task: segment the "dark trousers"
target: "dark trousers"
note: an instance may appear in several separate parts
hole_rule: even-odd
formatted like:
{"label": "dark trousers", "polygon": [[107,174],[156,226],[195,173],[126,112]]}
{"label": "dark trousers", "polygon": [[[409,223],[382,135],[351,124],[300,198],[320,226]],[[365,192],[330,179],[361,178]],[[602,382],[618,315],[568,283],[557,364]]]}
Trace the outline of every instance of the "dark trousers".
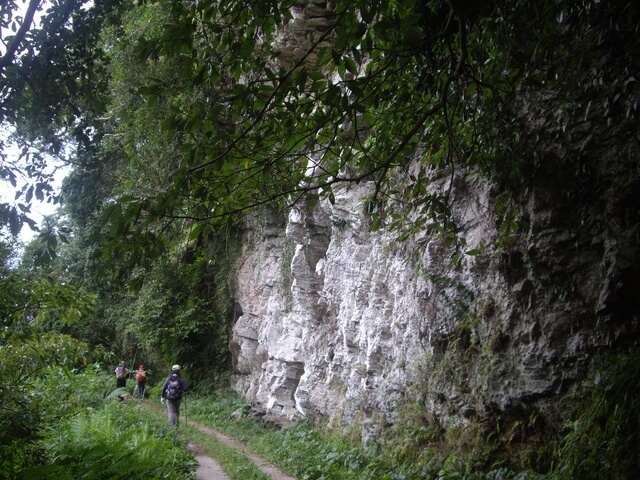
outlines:
{"label": "dark trousers", "polygon": [[176,428],[179,424],[180,407],[181,401],[180,399],[176,400],[171,400],[167,399],[166,401],[168,410],[168,418],[170,426]]}
{"label": "dark trousers", "polygon": [[139,398],[144,398],[145,390],[145,383],[147,382],[141,381],[137,381],[137,394]]}

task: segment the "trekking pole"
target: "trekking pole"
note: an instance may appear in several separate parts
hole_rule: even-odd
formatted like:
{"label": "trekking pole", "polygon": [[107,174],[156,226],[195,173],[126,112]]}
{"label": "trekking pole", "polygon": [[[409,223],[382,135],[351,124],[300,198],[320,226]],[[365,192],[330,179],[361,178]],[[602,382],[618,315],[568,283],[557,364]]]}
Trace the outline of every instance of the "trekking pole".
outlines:
{"label": "trekking pole", "polygon": [[187,395],[185,391],[184,400],[184,409],[185,423],[185,427],[188,427],[187,407],[187,400],[186,402]]}

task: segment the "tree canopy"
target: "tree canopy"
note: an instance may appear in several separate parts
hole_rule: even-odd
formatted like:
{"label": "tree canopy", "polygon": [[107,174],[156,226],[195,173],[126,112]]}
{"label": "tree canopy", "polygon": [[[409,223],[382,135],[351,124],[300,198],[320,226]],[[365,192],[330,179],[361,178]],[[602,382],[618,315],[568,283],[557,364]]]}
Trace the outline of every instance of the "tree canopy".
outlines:
{"label": "tree canopy", "polygon": [[[103,111],[106,98],[102,94],[107,77],[104,68],[104,52],[99,49],[97,41],[103,24],[113,17],[118,1],[88,2],[76,0],[55,1],[33,0],[26,1],[7,0],[0,7],[0,123],[5,134],[1,137],[0,178],[16,191],[16,202],[3,202],[0,206],[0,221],[11,226],[11,230],[15,235],[25,223],[35,226],[30,214],[30,205],[33,199],[57,202],[58,198],[51,185],[53,172],[46,167],[56,158],[72,163],[79,153],[94,146],[92,119]],[[10,155],[10,146],[18,152],[19,162]]]}
{"label": "tree canopy", "polygon": [[[33,166],[43,152],[59,155],[67,144],[77,146],[68,158],[76,163],[77,189],[100,170],[112,183],[103,194],[102,217],[113,225],[113,237],[129,237],[126,247],[135,258],[158,252],[158,241],[172,224],[196,240],[211,228],[264,203],[290,204],[310,189],[331,198],[334,185],[372,179],[377,185],[372,212],[390,198],[418,209],[427,218],[447,224],[447,192],[424,194],[430,178],[459,169],[488,176],[515,190],[533,182],[544,166],[531,148],[534,141],[518,122],[516,113],[523,101],[530,110],[555,100],[565,106],[568,114],[557,122],[558,136],[580,118],[619,113],[628,126],[634,122],[637,108],[636,76],[637,8],[633,2],[494,1],[478,6],[469,2],[422,1],[372,2],[335,2],[324,4],[222,1],[121,4],[115,1],[80,2],[72,0],[48,4],[39,29],[26,28],[33,13],[45,7],[33,0],[20,23],[13,1],[3,6],[3,32],[12,27],[16,35],[4,36],[5,50],[0,67],[4,70],[1,119],[14,127],[20,139],[41,150],[30,153]],[[286,47],[305,8],[319,27],[307,27],[295,53]],[[576,152],[567,151],[561,161],[579,177]],[[409,173],[406,166],[419,149],[424,169]],[[395,226],[407,227],[408,219],[396,211]]]}

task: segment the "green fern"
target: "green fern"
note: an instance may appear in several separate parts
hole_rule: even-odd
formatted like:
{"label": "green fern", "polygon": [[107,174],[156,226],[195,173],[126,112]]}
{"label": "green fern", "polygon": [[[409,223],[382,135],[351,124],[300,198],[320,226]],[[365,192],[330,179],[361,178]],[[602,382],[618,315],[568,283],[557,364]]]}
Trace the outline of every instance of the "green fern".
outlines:
{"label": "green fern", "polygon": [[57,478],[70,478],[83,480],[154,479],[191,479],[194,461],[192,456],[186,452],[184,442],[167,430],[165,425],[155,420],[138,405],[116,404],[107,404],[104,408],[97,410],[89,410],[79,414],[65,422],[55,430],[48,431],[43,442],[49,455],[50,465],[46,468],[32,469],[25,472],[23,478],[49,478],[53,475]]}
{"label": "green fern", "polygon": [[589,388],[585,399],[575,411],[561,449],[560,462],[551,478],[566,479],[580,478],[584,480],[598,480],[604,478],[616,480],[623,480],[640,477],[640,351],[624,355],[607,357],[601,364],[595,384]]}

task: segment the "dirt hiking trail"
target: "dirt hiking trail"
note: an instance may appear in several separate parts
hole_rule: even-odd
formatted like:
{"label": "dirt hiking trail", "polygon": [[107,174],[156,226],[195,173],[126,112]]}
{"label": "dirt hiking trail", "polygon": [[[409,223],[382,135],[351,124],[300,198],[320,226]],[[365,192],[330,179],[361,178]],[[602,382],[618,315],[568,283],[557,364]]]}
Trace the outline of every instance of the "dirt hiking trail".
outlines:
{"label": "dirt hiking trail", "polygon": [[222,469],[215,460],[204,453],[200,446],[193,443],[189,443],[187,449],[194,455],[195,459],[198,463],[198,466],[195,473],[195,480],[232,480]]}
{"label": "dirt hiking trail", "polygon": [[[243,452],[259,469],[273,480],[298,480],[286,474],[262,457],[256,454],[252,451],[243,443],[216,430],[189,419],[188,424],[195,427],[204,433],[211,435],[215,435],[217,439],[231,448]],[[190,442],[187,448],[194,456],[198,463],[198,467],[196,471],[196,480],[233,480],[223,470],[216,460],[211,457],[196,443]],[[154,405],[148,400],[141,401],[148,407],[164,413],[166,416],[166,411]]]}
{"label": "dirt hiking trail", "polygon": [[[189,424],[194,426],[204,433],[216,436],[218,440],[230,447],[243,452],[259,469],[273,480],[297,480],[286,474],[262,457],[254,453],[244,444],[222,433],[211,428],[193,421],[189,419]],[[197,444],[191,443],[188,449],[193,452],[199,464],[196,474],[196,480],[232,480],[222,470],[215,460],[205,454]]]}

